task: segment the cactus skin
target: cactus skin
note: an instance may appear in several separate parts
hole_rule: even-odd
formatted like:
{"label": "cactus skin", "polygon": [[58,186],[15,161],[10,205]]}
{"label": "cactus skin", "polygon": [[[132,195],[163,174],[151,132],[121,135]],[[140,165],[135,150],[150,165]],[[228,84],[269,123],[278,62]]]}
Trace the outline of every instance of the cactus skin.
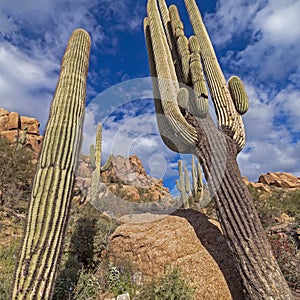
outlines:
{"label": "cactus skin", "polygon": [[95,170],[96,168],[95,150],[95,146],[96,145],[92,144],[90,146],[90,163],[92,170]]}
{"label": "cactus skin", "polygon": [[[177,97],[179,86],[178,82],[183,82],[178,66],[178,62],[174,60],[174,50],[179,53],[177,44],[176,49],[171,48],[176,44],[171,44],[172,40],[166,19],[170,18],[170,6],[168,18],[164,0],[159,0],[159,7],[164,9],[164,13],[160,14],[156,0],[148,0],[147,9],[148,16],[144,22],[144,29],[149,61],[151,76],[158,79],[152,79],[158,127],[163,140],[170,149],[177,152],[195,154],[202,167],[211,194],[215,202],[219,221],[235,258],[237,269],[241,278],[242,288],[246,299],[258,299],[291,300],[292,296],[287,284],[273,255],[267,238],[256,211],[253,201],[247,187],[243,181],[236,159],[237,155],[244,147],[246,140],[244,126],[241,115],[246,109],[246,104],[235,95],[243,94],[240,86],[238,91],[230,92],[231,79],[228,88],[195,0],[184,0],[185,4],[199,47],[200,60],[218,120],[217,128],[209,114],[202,113],[201,107],[197,114],[197,105],[193,106],[191,94],[188,100],[188,111],[184,111],[178,104]],[[189,86],[196,91],[196,82],[203,83],[204,79],[201,70],[194,66],[190,72],[192,82]],[[192,56],[189,63],[195,62],[198,50],[193,37],[189,41],[189,49]],[[193,79],[193,72],[202,78],[197,80]],[[203,92],[202,99],[206,98],[207,93]],[[164,22],[161,21],[160,15],[164,15]],[[184,27],[180,25],[180,31]]]}
{"label": "cactus skin", "polygon": [[86,78],[87,74],[90,48],[90,38],[87,32],[82,29],[76,29],[70,37],[62,62],[60,75],[51,107],[42,149],[34,181],[25,233],[16,270],[12,295],[12,299],[51,299],[55,280],[60,258],[62,244],[64,237],[70,205],[76,167],[82,135],[82,127],[84,115],[85,103]]}

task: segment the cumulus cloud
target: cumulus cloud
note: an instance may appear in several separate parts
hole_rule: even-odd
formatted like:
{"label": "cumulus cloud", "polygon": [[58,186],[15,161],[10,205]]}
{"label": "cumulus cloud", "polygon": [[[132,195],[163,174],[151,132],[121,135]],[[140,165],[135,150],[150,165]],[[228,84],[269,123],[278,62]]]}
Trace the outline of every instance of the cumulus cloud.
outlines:
{"label": "cumulus cloud", "polygon": [[[117,29],[120,33],[125,30],[128,32],[137,30],[139,21],[143,14],[138,13],[143,5],[137,3],[130,6],[127,0],[111,1],[103,0],[99,1],[65,0],[43,0],[39,1],[31,0],[23,2],[14,0],[10,1],[0,1],[0,83],[1,87],[0,94],[0,106],[12,110],[39,118],[42,130],[47,119],[51,99],[55,89],[62,57],[69,38],[74,29],[80,27],[84,28],[90,33],[92,40],[91,67],[96,60],[95,56],[109,48],[117,50]],[[103,78],[100,72],[94,72],[88,78],[87,96],[93,98],[97,93],[97,84]],[[130,18],[130,26],[125,25]]]}
{"label": "cumulus cloud", "polygon": [[286,171],[298,174],[300,171],[298,162],[300,158],[299,149],[299,132],[300,96],[299,92],[300,64],[300,46],[299,42],[300,30],[298,19],[298,13],[300,9],[300,2],[296,0],[288,0],[283,2],[279,0],[231,1],[217,1],[216,12],[208,14],[204,18],[216,49],[222,49],[224,55],[221,59],[222,66],[225,70],[226,75],[236,74],[243,78],[250,101],[250,109],[244,117],[247,139],[246,148],[239,154],[238,159],[243,174],[248,176],[253,180],[257,179],[260,174],[270,171]]}

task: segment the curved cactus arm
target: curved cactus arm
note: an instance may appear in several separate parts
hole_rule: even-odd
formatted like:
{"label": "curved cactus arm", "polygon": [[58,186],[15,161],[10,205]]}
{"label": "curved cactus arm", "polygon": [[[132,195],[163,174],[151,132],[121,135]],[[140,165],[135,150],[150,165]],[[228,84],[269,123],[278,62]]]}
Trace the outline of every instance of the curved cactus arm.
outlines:
{"label": "curved cactus arm", "polygon": [[219,64],[209,37],[204,24],[198,7],[195,0],[184,0],[193,29],[200,46],[200,53],[204,71],[214,105],[220,128],[236,142],[238,150],[239,151],[244,147],[246,139],[245,138],[245,132],[243,123],[240,114],[237,113],[229,91],[227,87],[225,78]]}
{"label": "curved cactus arm", "polygon": [[12,295],[12,299],[50,299],[52,294],[68,217],[73,186],[81,139],[85,105],[86,78],[87,74],[90,46],[90,38],[87,32],[81,29],[77,29],[73,33],[68,43],[62,62],[60,75],[51,107],[42,149],[34,181],[25,233],[16,270]]}
{"label": "curved cactus arm", "polygon": [[229,78],[228,83],[228,87],[237,112],[242,115],[246,113],[248,111],[249,105],[249,100],[242,81],[238,76],[233,76]]}
{"label": "curved cactus arm", "polygon": [[114,157],[114,156],[115,155],[111,154],[106,162],[102,167],[101,165],[101,172],[103,172],[107,170],[110,166]]}
{"label": "curved cactus arm", "polygon": [[177,101],[177,96],[179,88],[176,75],[171,56],[164,33],[156,1],[150,0],[148,3],[148,13],[149,17],[144,19],[144,25],[151,75],[153,79],[152,81],[154,92],[156,115],[161,136],[166,145],[173,151],[184,153],[189,153],[194,146],[197,138],[195,129],[187,123],[180,111]]}

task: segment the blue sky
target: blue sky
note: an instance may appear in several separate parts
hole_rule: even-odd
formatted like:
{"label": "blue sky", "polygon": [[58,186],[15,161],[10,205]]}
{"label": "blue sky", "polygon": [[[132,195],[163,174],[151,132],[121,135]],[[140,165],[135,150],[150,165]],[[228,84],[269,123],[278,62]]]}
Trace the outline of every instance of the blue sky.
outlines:
{"label": "blue sky", "polygon": [[[186,156],[177,156],[166,148],[161,141],[157,130],[151,98],[151,89],[147,56],[144,39],[142,23],[146,13],[146,1],[120,0],[93,0],[89,1],[77,0],[40,0],[8,1],[0,0],[0,107],[38,118],[43,129],[47,119],[49,108],[58,78],[60,62],[70,35],[75,28],[82,27],[90,33],[92,40],[87,96],[87,107],[85,125],[84,150],[93,141],[97,121],[102,120],[105,128],[103,136],[104,157],[110,153],[128,155],[136,153],[142,160],[146,168],[152,175],[163,178],[172,189],[172,181],[177,174],[177,160]],[[242,174],[255,181],[260,174],[270,171],[287,171],[300,176],[300,118],[300,29],[299,22],[300,0],[243,0],[211,1],[197,0],[226,78],[234,74],[240,76],[243,80],[250,99],[250,108],[244,119],[247,136],[247,145],[238,158]],[[166,1],[178,5],[188,35],[192,34],[182,0]]]}

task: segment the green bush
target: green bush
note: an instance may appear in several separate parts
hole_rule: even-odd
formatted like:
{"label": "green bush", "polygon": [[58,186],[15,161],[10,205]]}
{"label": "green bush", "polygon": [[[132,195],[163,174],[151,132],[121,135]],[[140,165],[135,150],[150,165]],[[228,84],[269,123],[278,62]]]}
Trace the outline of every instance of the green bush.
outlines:
{"label": "green bush", "polygon": [[91,272],[87,272],[83,270],[81,270],[79,278],[74,290],[74,299],[79,300],[94,300],[98,299],[99,293],[101,289],[100,286],[99,282],[95,275]]}
{"label": "green bush", "polygon": [[107,249],[109,235],[114,231],[118,224],[116,221],[106,219],[89,203],[83,206],[78,206],[73,203],[71,210],[69,222],[63,251],[61,267],[55,286],[53,299],[55,300],[74,298],[74,293],[83,293],[84,296],[88,292],[87,290],[81,291],[82,282],[87,279],[98,267],[98,266],[101,261],[101,254],[103,250]]}
{"label": "green bush", "polygon": [[30,198],[31,188],[35,171],[35,167],[32,161],[32,153],[27,148],[23,147],[17,149],[15,145],[11,145],[8,140],[0,136],[0,190],[3,194],[0,200],[0,207],[3,206],[8,207],[18,213],[25,213],[27,210],[28,202]]}
{"label": "green bush", "polygon": [[2,300],[9,299],[9,298],[11,291],[13,279],[16,260],[16,258],[18,255],[18,250],[20,245],[21,239],[19,238],[14,240],[13,240],[11,244],[4,248],[0,248],[0,299]]}
{"label": "green bush", "polygon": [[133,299],[140,300],[193,300],[194,291],[187,283],[182,277],[179,269],[177,268],[171,270],[167,270],[164,275],[156,280],[154,280],[144,286],[143,287],[137,297]]}

